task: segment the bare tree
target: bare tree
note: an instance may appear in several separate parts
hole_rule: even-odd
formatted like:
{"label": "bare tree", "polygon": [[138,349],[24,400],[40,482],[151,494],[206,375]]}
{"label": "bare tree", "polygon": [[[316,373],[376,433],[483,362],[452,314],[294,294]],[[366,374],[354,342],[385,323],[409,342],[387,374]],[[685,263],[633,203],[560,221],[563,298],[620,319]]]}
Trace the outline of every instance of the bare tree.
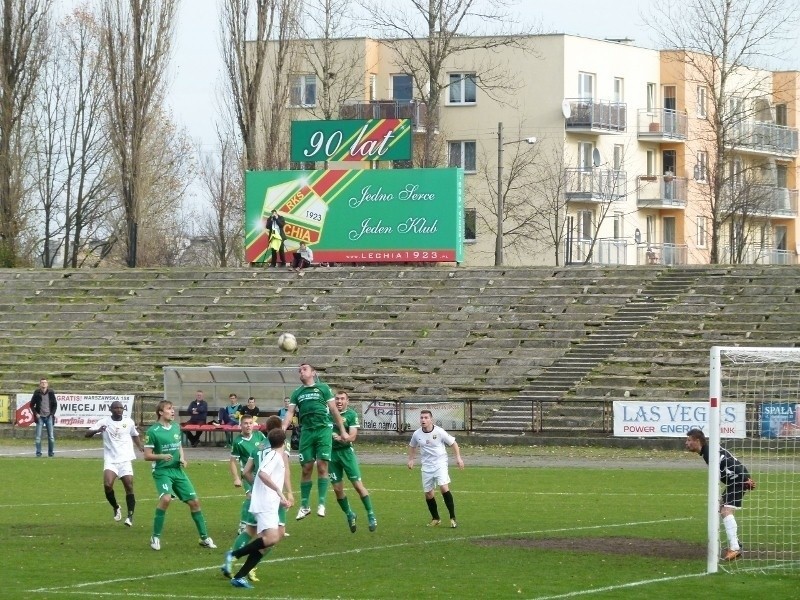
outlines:
{"label": "bare tree", "polygon": [[759,125],[754,119],[769,102],[773,92],[771,74],[757,69],[764,60],[776,57],[781,42],[796,34],[798,9],[795,0],[689,0],[683,3],[663,5],[664,16],[651,25],[665,48],[675,48],[672,59],[682,63],[687,80],[697,81],[707,92],[707,109],[704,126],[699,133],[699,149],[693,174],[704,197],[704,213],[710,220],[711,227],[710,262],[717,263],[720,259],[720,246],[725,233],[725,224],[741,218],[741,202],[749,197],[755,204],[762,201],[758,195],[740,195],[738,201],[731,201],[732,180],[741,175],[726,167],[744,147],[751,145]]}
{"label": "bare tree", "polygon": [[[442,163],[441,144],[437,139],[440,119],[439,111],[443,91],[452,86],[477,86],[492,97],[513,92],[514,83],[501,66],[489,63],[477,66],[474,76],[465,73],[463,77],[453,76],[448,81],[444,79],[446,61],[479,50],[489,50],[501,47],[514,47],[530,51],[530,38],[521,31],[509,36],[508,28],[515,20],[505,11],[515,4],[510,0],[494,0],[490,3],[480,3],[473,0],[416,0],[410,3],[364,1],[364,9],[368,12],[368,24],[382,34],[381,43],[393,51],[397,65],[412,77],[415,93],[426,106],[426,121],[420,167],[434,167]],[[478,27],[492,31],[490,36],[479,35]]]}
{"label": "bare tree", "polygon": [[297,15],[303,4],[292,0],[223,0],[221,11],[222,29],[222,53],[229,95],[227,99],[232,105],[244,149],[245,166],[248,170],[271,169],[279,168],[286,163],[286,147],[284,115],[288,98],[288,77],[297,29]]}
{"label": "bare tree", "polygon": [[310,113],[320,119],[329,120],[337,118],[341,107],[347,100],[363,99],[365,78],[369,68],[366,64],[365,49],[342,40],[356,34],[352,0],[307,0],[305,4],[305,23],[303,29],[303,56],[321,85],[315,105],[309,108]]}
{"label": "bare tree", "polygon": [[25,113],[31,108],[31,99],[36,81],[40,74],[50,32],[50,14],[53,0],[2,0],[0,7],[0,116],[0,266],[16,266],[20,258],[19,253],[20,236],[25,224],[23,186],[24,170],[21,139]]}
{"label": "bare tree", "polygon": [[109,100],[109,128],[119,176],[118,182],[125,215],[126,264],[130,267],[137,266],[138,223],[141,217],[143,199],[149,191],[143,184],[144,163],[148,160],[145,150],[148,132],[153,130],[153,120],[160,117],[159,111],[163,100],[166,68],[169,60],[178,1],[162,2],[155,0],[104,0],[102,11],[103,33],[103,47],[110,89]]}
{"label": "bare tree", "polygon": [[217,133],[218,153],[204,155],[200,165],[200,177],[210,205],[210,213],[206,214],[199,228],[199,234],[208,241],[213,251],[213,266],[223,266],[242,265],[244,242],[244,219],[242,198],[243,193],[242,169],[240,156],[235,141],[231,136],[227,136],[218,129]]}

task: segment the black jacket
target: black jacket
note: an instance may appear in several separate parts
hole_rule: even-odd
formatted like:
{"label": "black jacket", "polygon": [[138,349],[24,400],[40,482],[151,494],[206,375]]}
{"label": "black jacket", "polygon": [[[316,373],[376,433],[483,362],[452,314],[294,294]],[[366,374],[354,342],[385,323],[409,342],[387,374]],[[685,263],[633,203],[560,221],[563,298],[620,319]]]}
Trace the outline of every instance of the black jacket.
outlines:
{"label": "black jacket", "polygon": [[55,393],[50,387],[43,395],[41,389],[37,389],[33,394],[30,404],[31,409],[38,418],[41,412],[41,407],[44,397],[47,397],[49,401],[50,411],[50,415],[54,417],[57,409],[57,402]]}
{"label": "black jacket", "polygon": [[285,223],[285,219],[279,213],[276,217],[270,216],[267,220],[265,226],[267,233],[271,232],[273,224],[273,220],[276,222],[282,239],[285,240],[286,238],[284,230]]}

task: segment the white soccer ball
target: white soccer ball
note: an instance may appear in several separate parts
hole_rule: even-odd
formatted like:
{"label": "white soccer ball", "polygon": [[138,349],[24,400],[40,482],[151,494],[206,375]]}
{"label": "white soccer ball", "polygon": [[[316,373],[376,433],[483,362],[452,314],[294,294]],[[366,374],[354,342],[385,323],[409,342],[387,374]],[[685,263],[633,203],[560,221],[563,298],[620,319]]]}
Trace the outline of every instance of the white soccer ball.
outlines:
{"label": "white soccer ball", "polygon": [[280,349],[286,352],[293,352],[297,347],[297,341],[294,335],[290,333],[282,333],[278,339],[278,345]]}

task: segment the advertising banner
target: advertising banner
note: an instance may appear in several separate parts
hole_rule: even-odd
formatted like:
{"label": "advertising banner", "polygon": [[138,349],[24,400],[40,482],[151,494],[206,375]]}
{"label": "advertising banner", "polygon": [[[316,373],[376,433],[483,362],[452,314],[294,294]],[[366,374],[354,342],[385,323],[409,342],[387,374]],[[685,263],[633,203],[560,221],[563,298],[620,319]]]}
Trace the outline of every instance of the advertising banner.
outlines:
{"label": "advertising banner", "polygon": [[[658,402],[636,401],[615,401],[613,405],[614,425],[614,435],[620,437],[685,437],[690,428],[698,428],[707,431],[708,425],[708,402]],[[746,438],[746,403],[731,403],[723,404],[720,414],[720,428],[721,438]]]}
{"label": "advertising banner", "polygon": [[411,119],[374,119],[372,120],[319,120],[291,121],[291,160],[295,162],[401,160],[410,160],[412,156]]}
{"label": "advertising banner", "polygon": [[314,262],[461,262],[463,258],[464,213],[463,200],[463,170],[449,169],[409,169],[288,171],[246,172],[246,221],[246,260],[250,263],[267,262],[271,256],[265,222],[273,209],[284,217],[285,250],[290,253],[304,240],[314,252]]}
{"label": "advertising banner", "polygon": [[419,416],[421,410],[431,410],[435,424],[449,431],[466,431],[465,408],[464,403],[452,403],[448,402],[440,403],[411,404],[395,402],[376,401],[361,403],[361,431],[404,431],[411,432],[419,427]]}
{"label": "advertising banner", "polygon": [[[58,407],[56,412],[55,427],[72,427],[87,428],[93,425],[101,418],[110,415],[110,405],[115,401],[120,401],[125,407],[123,415],[131,417],[134,404],[134,395],[91,395],[69,394],[56,394]],[[35,424],[33,412],[30,407],[31,394],[16,394],[16,426],[30,426]]]}
{"label": "advertising banner", "polygon": [[759,405],[760,429],[762,437],[772,438],[781,437],[796,437],[800,436],[800,415],[798,412],[798,404],[785,402],[770,402]]}

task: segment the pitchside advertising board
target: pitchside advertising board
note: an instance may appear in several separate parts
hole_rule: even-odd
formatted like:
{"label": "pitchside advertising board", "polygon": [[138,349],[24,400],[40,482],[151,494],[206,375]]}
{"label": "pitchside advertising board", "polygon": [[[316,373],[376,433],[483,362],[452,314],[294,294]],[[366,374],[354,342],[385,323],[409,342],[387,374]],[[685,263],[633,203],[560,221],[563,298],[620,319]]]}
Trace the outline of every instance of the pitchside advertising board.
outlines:
{"label": "pitchside advertising board", "polygon": [[[115,401],[121,402],[124,407],[124,415],[131,417],[134,403],[134,395],[91,395],[69,394],[56,394],[57,406],[55,421],[55,426],[64,427],[89,428],[103,417],[110,415],[110,406]],[[30,407],[32,394],[16,394],[16,426],[30,426],[35,424],[34,414]]]}
{"label": "pitchside advertising board", "polygon": [[304,240],[314,252],[314,262],[461,262],[463,257],[464,208],[463,203],[463,170],[449,169],[377,169],[247,172],[245,181],[246,259],[251,264],[270,260],[269,237],[264,224],[274,208],[285,218],[285,249],[291,253]]}
{"label": "pitchside advertising board", "polygon": [[[708,402],[658,402],[616,401],[613,403],[614,425],[614,435],[620,437],[685,437],[689,429],[698,428],[704,431],[708,431]],[[746,403],[731,402],[722,405],[720,415],[720,428],[721,438],[746,438]]]}
{"label": "pitchside advertising board", "polygon": [[466,431],[465,407],[464,403],[452,403],[448,402],[438,403],[412,404],[380,401],[373,401],[369,402],[361,402],[361,431],[413,431],[419,427],[419,418],[422,410],[431,410],[435,424],[449,431]]}
{"label": "pitchside advertising board", "polygon": [[797,403],[779,402],[766,402],[759,405],[760,428],[761,436],[766,438],[787,437],[800,437],[800,407]]}

